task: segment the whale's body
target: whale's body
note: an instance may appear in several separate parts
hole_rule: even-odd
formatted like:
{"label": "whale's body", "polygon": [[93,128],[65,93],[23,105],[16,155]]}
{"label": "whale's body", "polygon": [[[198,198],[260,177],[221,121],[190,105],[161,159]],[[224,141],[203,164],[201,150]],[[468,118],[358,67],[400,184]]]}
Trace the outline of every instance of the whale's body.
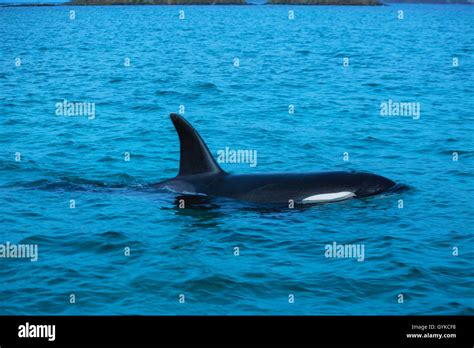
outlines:
{"label": "whale's body", "polygon": [[235,175],[226,172],[219,167],[203,140],[190,124],[182,116],[175,114],[170,114],[171,119],[178,133],[180,141],[180,167],[179,174],[174,178],[152,185],[156,188],[169,190],[180,194],[203,195],[232,198],[245,201],[260,203],[321,203],[339,201],[351,198],[359,198],[371,196],[381,193],[395,186],[393,181],[381,176],[364,172],[334,172],[300,173],[250,174]]}

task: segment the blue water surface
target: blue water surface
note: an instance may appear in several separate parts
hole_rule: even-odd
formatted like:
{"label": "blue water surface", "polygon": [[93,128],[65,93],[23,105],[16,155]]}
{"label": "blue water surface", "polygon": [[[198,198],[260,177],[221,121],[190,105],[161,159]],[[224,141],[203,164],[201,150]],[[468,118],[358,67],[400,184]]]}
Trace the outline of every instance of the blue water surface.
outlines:
{"label": "blue water surface", "polygon": [[[397,5],[377,7],[224,6],[152,6],[0,8],[0,243],[38,244],[39,260],[0,258],[0,314],[267,314],[329,315],[474,314],[473,181],[474,6]],[[179,143],[168,113],[179,111],[182,104],[185,117],[197,128],[215,156],[220,149],[252,149],[258,152],[258,165],[223,163],[225,171],[247,173],[365,170],[383,175],[410,188],[404,191],[372,198],[296,209],[283,209],[222,200],[180,209],[173,194],[153,192],[147,185],[176,175],[179,164]],[[380,115],[380,104],[387,100],[421,103],[420,118]],[[56,116],[56,104],[64,100],[95,103],[95,118]],[[326,244],[364,244],[366,259],[324,257]],[[399,9],[404,10],[404,20],[397,19]],[[288,10],[294,10],[295,18],[289,21]],[[179,19],[179,10],[185,10],[185,19]]]}

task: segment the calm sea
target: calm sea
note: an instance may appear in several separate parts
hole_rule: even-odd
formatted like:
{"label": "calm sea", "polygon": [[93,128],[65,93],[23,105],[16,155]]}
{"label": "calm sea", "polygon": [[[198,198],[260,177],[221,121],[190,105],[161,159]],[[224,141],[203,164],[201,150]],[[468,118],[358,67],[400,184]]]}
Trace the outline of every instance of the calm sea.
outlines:
{"label": "calm sea", "polygon": [[[0,8],[0,244],[37,244],[38,261],[0,257],[0,314],[388,314],[474,314],[473,164],[474,6],[397,5],[378,7],[218,6]],[[180,111],[197,128],[214,154],[223,148],[257,150],[257,163],[223,163],[224,170],[241,173],[294,172],[337,170],[364,170],[383,175],[409,187],[406,191],[364,200],[355,200],[300,209],[277,209],[221,200],[180,210],[173,195],[153,192],[146,185],[174,176],[178,170],[179,144],[168,114]],[[364,258],[329,258],[325,253],[327,244],[364,246]],[[90,102],[88,115],[65,116],[58,114],[57,102]],[[390,102],[413,106],[405,116],[381,115],[382,106]]]}

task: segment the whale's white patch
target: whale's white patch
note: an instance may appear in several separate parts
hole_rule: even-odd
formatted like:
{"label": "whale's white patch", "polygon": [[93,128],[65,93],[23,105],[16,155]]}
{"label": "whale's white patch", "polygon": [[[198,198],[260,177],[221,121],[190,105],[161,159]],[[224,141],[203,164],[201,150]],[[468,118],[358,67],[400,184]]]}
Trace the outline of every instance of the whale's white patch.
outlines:
{"label": "whale's white patch", "polygon": [[184,195],[204,196],[207,196],[207,194],[193,191],[182,191],[175,189],[175,188],[164,185],[164,186],[159,187],[164,190],[172,193],[176,193]]}
{"label": "whale's white patch", "polygon": [[355,196],[354,192],[344,191],[343,192],[327,193],[323,194],[319,194],[307,197],[302,200],[302,203],[319,203],[330,202],[339,201],[351,198]]}
{"label": "whale's white patch", "polygon": [[206,196],[208,195],[204,193],[194,192],[184,191],[180,194],[187,195],[202,196]]}

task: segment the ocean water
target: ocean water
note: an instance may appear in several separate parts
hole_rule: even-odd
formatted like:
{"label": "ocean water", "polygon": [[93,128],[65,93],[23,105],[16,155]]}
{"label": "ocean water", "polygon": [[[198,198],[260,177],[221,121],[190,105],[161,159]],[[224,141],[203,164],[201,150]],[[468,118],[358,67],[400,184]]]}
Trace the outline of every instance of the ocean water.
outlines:
{"label": "ocean water", "polygon": [[[226,6],[0,8],[0,244],[38,244],[38,260],[0,258],[0,314],[259,314],[336,315],[474,314],[473,162],[474,6],[395,5],[379,7]],[[224,163],[222,168],[233,173],[299,172],[341,170],[365,170],[380,174],[408,187],[403,191],[367,199],[293,209],[252,205],[242,202],[217,200],[180,209],[173,194],[156,192],[148,185],[176,175],[179,163],[179,143],[168,113],[179,111],[182,104],[184,115],[198,130],[215,156],[221,148],[257,150],[257,165]],[[420,117],[381,116],[381,104],[388,101],[420,103]],[[325,247],[334,243],[364,245],[364,260],[325,257]],[[65,101],[95,103],[95,117],[56,115],[56,104]],[[295,20],[288,20],[288,10],[294,10]],[[404,10],[404,20],[397,19],[398,10]],[[179,10],[185,10],[185,20],[179,20]]]}

